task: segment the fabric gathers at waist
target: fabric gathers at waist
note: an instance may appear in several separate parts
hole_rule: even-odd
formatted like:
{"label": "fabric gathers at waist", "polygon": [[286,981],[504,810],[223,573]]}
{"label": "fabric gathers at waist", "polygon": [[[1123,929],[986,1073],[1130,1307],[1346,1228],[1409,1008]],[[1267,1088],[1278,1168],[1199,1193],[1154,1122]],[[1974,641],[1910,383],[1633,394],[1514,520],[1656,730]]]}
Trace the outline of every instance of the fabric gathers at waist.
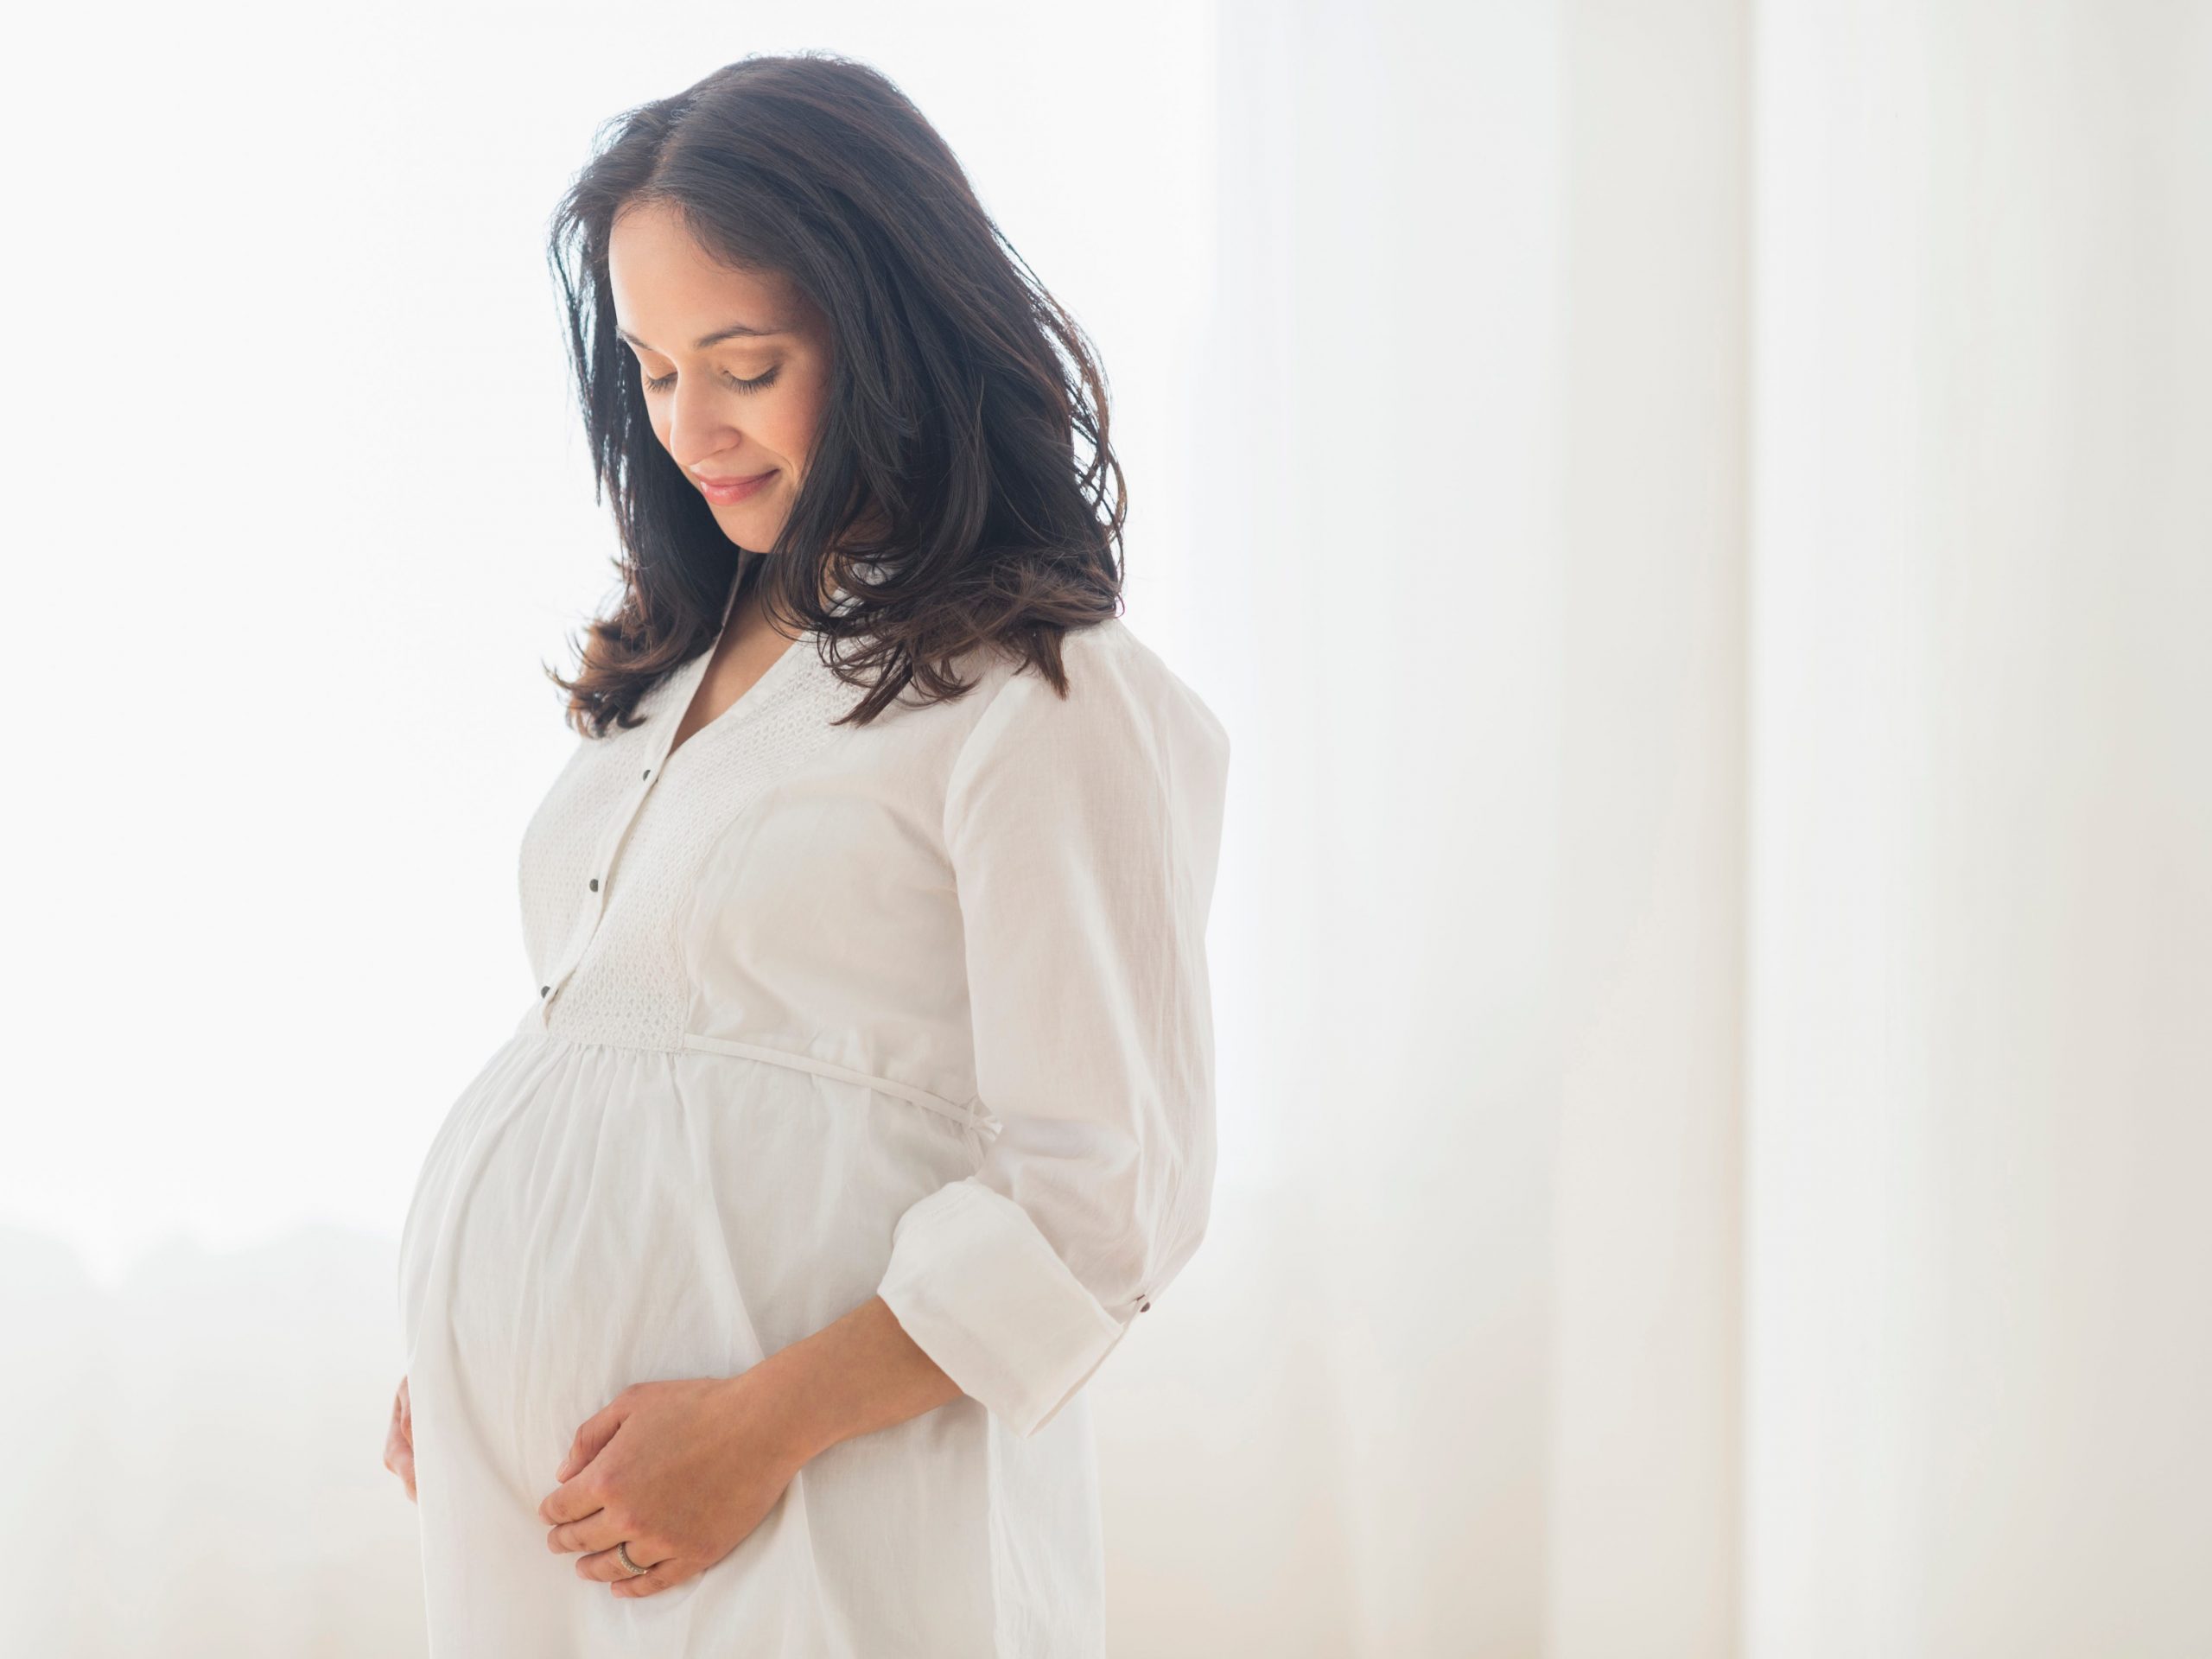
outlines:
{"label": "fabric gathers at waist", "polygon": [[912,1104],[947,1117],[969,1128],[995,1132],[999,1122],[982,1109],[980,1103],[960,1103],[915,1085],[846,1066],[798,1052],[782,1049],[771,1046],[686,1033],[680,1039],[683,1049],[747,1058],[784,1066],[849,1083],[906,1101]]}
{"label": "fabric gathers at waist", "polygon": [[861,1071],[800,1052],[759,1043],[683,1033],[675,1046],[622,1044],[573,1037],[546,1028],[534,1006],[517,1025],[512,1037],[543,1046],[671,1054],[698,1052],[753,1060],[847,1083],[899,1099],[987,1135],[995,1135],[1001,1127],[1001,1122],[984,1109],[980,1102],[961,1103],[909,1083]]}

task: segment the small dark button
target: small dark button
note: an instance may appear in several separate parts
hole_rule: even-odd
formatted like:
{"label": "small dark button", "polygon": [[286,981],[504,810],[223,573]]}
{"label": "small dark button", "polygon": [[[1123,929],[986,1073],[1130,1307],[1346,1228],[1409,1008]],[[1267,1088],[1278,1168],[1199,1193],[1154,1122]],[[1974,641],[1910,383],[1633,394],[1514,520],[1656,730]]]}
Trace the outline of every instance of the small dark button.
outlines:
{"label": "small dark button", "polygon": [[589,885],[590,890],[595,892],[599,890],[600,882],[598,878],[594,877],[590,880]]}
{"label": "small dark button", "polygon": [[1148,1300],[1141,1302],[1139,1311],[1148,1311],[1151,1305]]}
{"label": "small dark button", "polygon": [[541,986],[541,998],[544,997],[550,994],[550,986]]}
{"label": "small dark button", "polygon": [[652,774],[652,768],[646,768],[644,772],[643,776],[645,780],[650,780]]}

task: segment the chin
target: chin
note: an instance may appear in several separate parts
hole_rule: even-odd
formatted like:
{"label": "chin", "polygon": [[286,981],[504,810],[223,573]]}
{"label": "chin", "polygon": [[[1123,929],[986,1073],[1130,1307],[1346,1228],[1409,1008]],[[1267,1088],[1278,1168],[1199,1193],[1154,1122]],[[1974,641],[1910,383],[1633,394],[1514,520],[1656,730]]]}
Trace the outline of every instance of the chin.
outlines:
{"label": "chin", "polygon": [[748,513],[736,508],[717,510],[716,518],[728,540],[747,552],[765,553],[772,547],[783,526],[779,518]]}

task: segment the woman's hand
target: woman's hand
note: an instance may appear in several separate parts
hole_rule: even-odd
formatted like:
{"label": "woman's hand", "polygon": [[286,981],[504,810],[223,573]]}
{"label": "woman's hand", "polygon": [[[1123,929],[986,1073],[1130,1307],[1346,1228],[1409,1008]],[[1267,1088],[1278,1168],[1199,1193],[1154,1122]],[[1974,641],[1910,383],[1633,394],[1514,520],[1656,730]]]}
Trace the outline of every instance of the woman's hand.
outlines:
{"label": "woman's hand", "polygon": [[385,1467],[401,1478],[410,1502],[416,1498],[411,1425],[411,1410],[407,1380],[404,1376],[397,1386],[383,1462]]}
{"label": "woman's hand", "polygon": [[[721,1560],[760,1524],[817,1446],[804,1434],[781,1367],[763,1364],[734,1376],[649,1382],[630,1386],[581,1427],[555,1478],[562,1483],[539,1506],[539,1516],[551,1525],[548,1548],[561,1553],[582,1552],[575,1568],[580,1577],[607,1581],[616,1597],[641,1597],[683,1581]],[[632,1561],[649,1573],[630,1575],[614,1554],[623,1542]]]}
{"label": "woman's hand", "polygon": [[[844,1440],[887,1428],[963,1396],[960,1389],[903,1330],[880,1296],[873,1296],[831,1324],[734,1376],[635,1383],[582,1425],[555,1476],[562,1484],[539,1506],[553,1551],[584,1552],[575,1567],[579,1576],[607,1581],[614,1596],[642,1597],[681,1582],[721,1560],[758,1526],[806,1461]],[[629,1575],[613,1552],[623,1542],[632,1562],[650,1572]]]}

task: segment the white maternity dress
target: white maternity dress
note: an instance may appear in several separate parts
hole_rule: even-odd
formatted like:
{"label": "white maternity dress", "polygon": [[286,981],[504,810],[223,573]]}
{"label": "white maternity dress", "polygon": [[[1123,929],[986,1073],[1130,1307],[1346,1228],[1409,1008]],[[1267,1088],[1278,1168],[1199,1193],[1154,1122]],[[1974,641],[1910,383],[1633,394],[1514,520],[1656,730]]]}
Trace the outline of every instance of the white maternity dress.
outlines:
{"label": "white maternity dress", "polygon": [[[1229,743],[1208,708],[1118,618],[1065,636],[1069,696],[995,653],[962,664],[976,688],[952,702],[897,704],[868,726],[831,726],[858,698],[802,637],[736,702],[670,752],[712,652],[702,652],[645,696],[638,727],[577,745],[525,830],[519,860],[529,1006],[454,1103],[429,1149],[404,1225],[398,1286],[412,1406],[426,1600],[433,1659],[732,1656],[1048,1659],[1103,1652],[1103,1556],[1086,1380],[1198,1247],[1213,1175],[1212,1044],[1205,934],[1219,843]],[[736,1374],[879,1294],[964,1395],[899,1426],[841,1442],[805,1465],[761,1525],[717,1565],[669,1590],[632,1599],[578,1576],[536,1513],[580,1424],[633,1382]]]}

